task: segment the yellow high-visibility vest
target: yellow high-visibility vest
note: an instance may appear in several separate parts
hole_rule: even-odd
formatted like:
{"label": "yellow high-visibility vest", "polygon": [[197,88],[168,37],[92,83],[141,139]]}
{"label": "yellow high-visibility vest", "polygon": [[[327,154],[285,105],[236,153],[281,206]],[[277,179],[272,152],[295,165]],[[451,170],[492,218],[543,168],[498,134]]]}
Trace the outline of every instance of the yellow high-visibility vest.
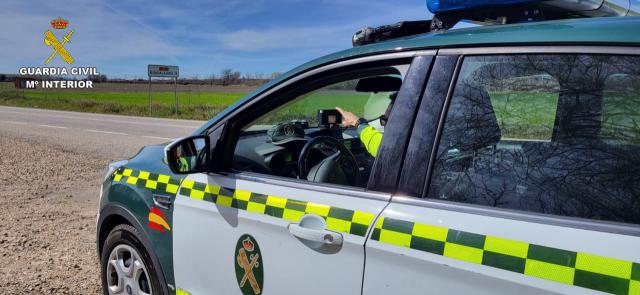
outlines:
{"label": "yellow high-visibility vest", "polygon": [[376,157],[382,139],[383,133],[379,131],[373,127],[368,125],[363,128],[360,133],[360,138],[364,145],[367,151],[374,157]]}

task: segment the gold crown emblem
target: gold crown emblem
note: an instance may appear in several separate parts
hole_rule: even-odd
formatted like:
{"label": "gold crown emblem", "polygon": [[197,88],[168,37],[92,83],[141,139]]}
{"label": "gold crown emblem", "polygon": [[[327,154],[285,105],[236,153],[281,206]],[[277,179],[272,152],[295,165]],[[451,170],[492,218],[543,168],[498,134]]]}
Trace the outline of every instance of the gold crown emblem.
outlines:
{"label": "gold crown emblem", "polygon": [[58,17],[58,18],[51,21],[51,26],[55,29],[65,29],[67,26],[69,22],[68,20]]}

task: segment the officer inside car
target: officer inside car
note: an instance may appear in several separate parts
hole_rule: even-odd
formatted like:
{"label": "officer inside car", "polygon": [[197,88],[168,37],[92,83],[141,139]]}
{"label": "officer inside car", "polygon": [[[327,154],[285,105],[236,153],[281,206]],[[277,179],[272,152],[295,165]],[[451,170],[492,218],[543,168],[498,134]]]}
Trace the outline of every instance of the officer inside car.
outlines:
{"label": "officer inside car", "polygon": [[[382,140],[383,132],[369,125],[369,121],[363,118],[357,116],[351,112],[342,109],[336,106],[336,108],[342,116],[342,123],[345,128],[349,128],[354,127],[358,129],[359,136],[366,149],[371,156],[376,157],[377,155],[378,149]],[[390,102],[384,114],[380,118],[380,124],[383,128],[385,126],[392,110],[394,102],[398,93],[394,92],[389,95]]]}

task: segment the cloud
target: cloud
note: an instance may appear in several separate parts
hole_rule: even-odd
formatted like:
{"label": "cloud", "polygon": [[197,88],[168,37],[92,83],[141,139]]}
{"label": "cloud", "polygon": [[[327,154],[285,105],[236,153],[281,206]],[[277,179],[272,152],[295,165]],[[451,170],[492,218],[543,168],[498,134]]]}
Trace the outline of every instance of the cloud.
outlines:
{"label": "cloud", "polygon": [[247,28],[219,34],[215,37],[227,48],[250,52],[278,49],[303,49],[326,48],[331,51],[351,47],[351,37],[357,30],[365,26],[376,26],[393,23],[404,20],[428,19],[429,15],[426,5],[420,6],[410,3],[403,3],[362,0],[347,1],[339,0],[322,0],[321,4],[324,9],[331,8],[329,12],[333,16],[309,21],[316,24],[303,27],[298,27],[290,25],[265,28]]}
{"label": "cloud", "polygon": [[350,35],[346,33],[354,30],[348,26],[322,27],[292,28],[280,28],[260,30],[249,30],[247,29],[220,35],[219,40],[226,48],[252,52],[273,49],[296,49],[294,48],[334,47],[338,42],[348,46],[350,39]]}

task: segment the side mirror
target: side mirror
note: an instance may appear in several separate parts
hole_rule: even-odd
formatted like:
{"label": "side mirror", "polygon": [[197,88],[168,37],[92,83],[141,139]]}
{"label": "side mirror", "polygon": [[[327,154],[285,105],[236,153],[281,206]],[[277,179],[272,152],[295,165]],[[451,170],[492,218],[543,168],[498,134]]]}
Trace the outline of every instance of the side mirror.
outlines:
{"label": "side mirror", "polygon": [[209,156],[210,148],[209,137],[205,135],[200,135],[198,136],[192,136],[176,140],[165,148],[165,156],[170,169],[177,174],[188,174],[193,173],[206,172],[209,162]]}

